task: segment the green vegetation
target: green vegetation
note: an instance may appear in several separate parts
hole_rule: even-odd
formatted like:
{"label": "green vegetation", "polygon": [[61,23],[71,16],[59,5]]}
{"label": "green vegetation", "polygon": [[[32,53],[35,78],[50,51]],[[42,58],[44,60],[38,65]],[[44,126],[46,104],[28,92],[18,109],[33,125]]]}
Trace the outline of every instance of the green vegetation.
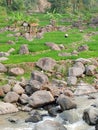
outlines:
{"label": "green vegetation", "polygon": [[[90,21],[92,17],[96,17],[98,14],[97,15],[98,0],[65,0],[67,1],[61,0],[47,0],[52,3],[51,4],[51,8],[46,11],[48,12],[42,13],[33,13],[34,10],[33,10],[35,6],[39,4],[39,0],[10,0],[6,4],[6,0],[0,0],[0,29],[1,27],[0,34],[0,52],[6,52],[13,48],[16,50],[8,56],[8,60],[2,62],[7,65],[21,65],[23,66],[23,63],[31,62],[35,62],[39,60],[40,58],[45,57],[50,57],[58,61],[62,60],[71,59],[76,59],[81,57],[83,58],[87,58],[98,57],[98,27],[94,28],[92,28],[87,25]],[[67,31],[63,31],[65,32],[55,30],[45,33],[44,32],[43,38],[39,39],[35,38],[31,41],[26,40],[23,36],[16,37],[14,34],[19,33],[23,33],[25,32],[21,28],[22,23],[25,21],[30,24],[33,23],[38,23],[39,27],[37,28],[44,27],[50,24],[51,20],[55,20],[56,22],[56,27],[61,26],[65,26]],[[89,49],[88,51],[82,51],[78,53],[80,54],[76,56],[70,55],[72,56],[59,56],[60,53],[69,53],[71,54],[74,50],[78,50],[78,47],[82,45],[88,45]],[[63,44],[65,48],[64,50],[59,51],[55,51],[51,49],[47,46],[44,44],[47,42],[52,42],[58,45]],[[19,52],[20,46],[23,44],[27,44],[30,52],[30,54],[26,55],[20,55]],[[72,28],[72,22],[82,21],[85,24],[83,29],[83,33],[82,31],[81,33],[79,28]],[[18,30],[17,32],[13,31],[9,30],[11,31],[6,30],[2,31],[1,30],[9,26]],[[28,70],[25,74],[24,76],[27,77],[31,71],[32,70]],[[8,44],[9,40],[15,42],[15,44]],[[92,82],[92,79],[91,79],[87,77],[83,80],[87,81],[90,79]],[[67,39],[64,36],[66,32],[68,35]],[[28,13],[30,9],[31,13]],[[10,34],[14,36],[9,36]],[[24,69],[28,67],[25,67]]]}
{"label": "green vegetation", "polygon": [[[97,35],[93,36],[89,42],[86,42],[83,38],[83,37],[88,31],[89,30],[85,30],[84,33],[80,33],[78,29],[71,29],[66,32],[69,34],[69,37],[67,38],[64,37],[64,32],[57,31],[45,33],[43,38],[41,39],[36,39],[36,38],[32,41],[27,41],[25,38],[21,37],[20,37],[17,42],[15,37],[8,37],[7,35],[12,32],[5,32],[1,34],[0,35],[0,51],[7,52],[10,48],[14,48],[15,50],[8,58],[10,59],[6,61],[3,62],[7,64],[11,64],[26,62],[34,62],[38,60],[39,58],[46,57],[51,57],[57,60],[70,59],[68,58],[72,59],[82,57],[88,58],[93,57],[97,57],[98,55],[98,45],[97,43],[98,39]],[[89,47],[89,51],[80,52],[79,55],[80,56],[73,56],[63,57],[57,55],[61,52],[67,52],[71,53],[73,50],[77,50],[78,46],[85,44],[83,45],[87,44]],[[64,45],[66,49],[62,51],[56,51],[52,50],[44,44],[47,42],[53,42],[59,45],[62,44]],[[28,55],[19,55],[19,51],[20,47],[23,43],[27,44],[30,52],[32,53]],[[16,44],[10,45],[6,43],[9,41],[9,40],[13,40]],[[91,32],[91,29],[90,30]]]}

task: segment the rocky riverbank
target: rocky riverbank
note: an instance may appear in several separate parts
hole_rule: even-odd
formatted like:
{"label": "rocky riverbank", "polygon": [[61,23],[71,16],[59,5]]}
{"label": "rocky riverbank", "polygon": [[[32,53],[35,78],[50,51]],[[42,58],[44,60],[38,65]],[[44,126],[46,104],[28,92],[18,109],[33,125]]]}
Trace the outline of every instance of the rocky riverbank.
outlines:
{"label": "rocky riverbank", "polygon": [[[98,71],[97,73],[98,65],[98,60],[96,59],[87,59],[81,58],[74,61],[63,61],[57,62],[53,59],[47,57],[40,59],[39,60],[39,61],[35,63],[36,69],[31,72],[31,76],[29,80],[27,81],[23,77],[21,81],[18,81],[13,78],[8,80],[7,78],[8,83],[0,87],[0,97],[3,97],[1,102],[0,103],[0,114],[2,115],[0,120],[1,120],[1,127],[9,127],[13,129],[13,127],[17,128],[21,128],[21,124],[22,126],[22,130],[28,127],[33,128],[37,130],[44,129],[51,129],[55,130],[59,128],[63,130],[89,130],[93,130],[93,127],[88,125],[95,125],[98,117],[98,105],[97,101],[98,93],[97,95],[98,83]],[[9,73],[10,75],[15,76],[23,74],[24,72],[23,68],[18,67],[7,69],[10,68],[2,64],[0,64],[0,72],[3,73]],[[93,82],[92,83],[84,82],[85,77],[92,78]],[[45,120],[46,118],[50,119],[50,117],[52,117],[50,121]],[[11,115],[3,115],[4,114],[9,114]],[[44,124],[42,123],[46,124],[48,125],[42,125]],[[22,114],[24,115],[22,117],[21,114]],[[18,111],[22,111],[22,112],[18,112]],[[12,113],[16,113],[14,114],[10,114]],[[25,113],[23,114],[24,111]],[[29,115],[26,114],[28,113]]]}
{"label": "rocky riverbank", "polygon": [[[64,111],[62,115],[62,113],[57,115],[58,116],[54,117],[45,116],[41,122],[37,123],[37,125],[41,123],[43,123],[47,121],[48,120],[52,121],[52,123],[55,122],[55,121],[60,123],[64,125],[67,129],[68,130],[95,130],[95,127],[94,126],[90,126],[82,120],[82,118],[84,110],[90,107],[91,107],[92,103],[93,105],[97,99],[98,96],[98,93],[93,93],[95,94],[86,95],[84,96],[74,97],[74,101],[75,101],[77,105],[77,109],[67,110],[69,111]],[[32,130],[33,127],[36,127],[36,123],[25,123],[25,119],[29,117],[29,114],[26,112],[19,112],[15,113],[3,115],[0,116],[0,130],[2,129],[5,130]],[[44,128],[48,130],[50,127],[51,126],[47,126],[47,129],[45,125],[44,126],[43,124]],[[66,122],[64,118],[68,118],[69,120],[69,122],[65,123]],[[96,99],[88,99],[91,97],[95,97]],[[41,113],[42,110],[37,110]],[[46,112],[47,111],[43,111],[44,115]],[[55,130],[55,129],[56,128],[52,129]]]}

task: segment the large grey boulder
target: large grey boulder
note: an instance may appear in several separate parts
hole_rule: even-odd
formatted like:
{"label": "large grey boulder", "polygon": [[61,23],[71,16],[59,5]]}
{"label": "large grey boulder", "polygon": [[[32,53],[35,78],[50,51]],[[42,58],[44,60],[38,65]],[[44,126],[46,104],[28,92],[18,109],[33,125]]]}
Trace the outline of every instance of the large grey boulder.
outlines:
{"label": "large grey boulder", "polygon": [[59,50],[57,51],[61,50],[59,46],[57,44],[49,42],[48,42],[44,44],[48,46],[53,50]]}
{"label": "large grey boulder", "polygon": [[18,111],[17,107],[10,103],[8,103],[0,102],[0,116],[2,114],[6,114],[15,112],[19,112]]}
{"label": "large grey boulder", "polygon": [[7,72],[7,68],[1,63],[0,64],[0,73],[4,73]]}
{"label": "large grey boulder", "polygon": [[20,49],[19,54],[29,54],[29,50],[27,45],[25,44],[21,46]]}
{"label": "large grey boulder", "polygon": [[77,67],[78,69],[78,67],[83,69],[83,71],[85,71],[85,67],[83,63],[81,62],[75,62],[75,65],[74,63],[73,67]]}
{"label": "large grey boulder", "polygon": [[58,97],[57,102],[60,106],[62,111],[67,110],[69,110],[77,107],[76,103],[72,101],[73,100],[69,98],[69,97],[62,94]]}
{"label": "large grey boulder", "polygon": [[3,91],[5,94],[9,92],[11,90],[11,86],[8,84],[2,86]]}
{"label": "large grey boulder", "polygon": [[75,77],[79,77],[83,75],[84,71],[82,67],[70,67],[68,71],[68,76],[70,77],[71,76]]}
{"label": "large grey boulder", "polygon": [[52,83],[51,83],[54,88],[54,86],[57,87],[66,87],[67,86],[67,82],[63,80],[52,79]]}
{"label": "large grey boulder", "polygon": [[56,117],[59,119],[60,117],[63,121],[63,123],[66,122],[72,123],[71,124],[76,122],[79,121],[79,114],[75,111],[77,110],[70,110],[68,111],[64,111],[58,115],[60,116]]}
{"label": "large grey boulder", "polygon": [[32,94],[29,99],[29,104],[33,107],[35,108],[38,107],[45,105],[45,104],[53,102],[55,100],[51,93],[50,92],[45,90],[40,90],[42,91],[37,91]]}
{"label": "large grey boulder", "polygon": [[77,78],[74,76],[69,76],[71,77],[67,77],[67,83],[69,86],[72,85],[76,85],[77,81]]}
{"label": "large grey boulder", "polygon": [[54,59],[47,57],[39,59],[37,63],[35,64],[43,70],[48,71],[53,71],[54,68],[56,64],[56,61]]}
{"label": "large grey boulder", "polygon": [[97,118],[98,120],[98,108],[96,108],[92,106],[90,106],[90,107],[84,110],[83,115],[83,120],[85,120],[85,122],[86,122],[90,125],[95,125],[96,123]]}
{"label": "large grey boulder", "polygon": [[42,120],[42,118],[41,114],[37,111],[35,111],[31,116],[26,119],[25,118],[25,122],[31,122],[36,123]]}
{"label": "large grey boulder", "polygon": [[49,81],[48,77],[42,72],[35,70],[31,73],[31,80],[36,80],[43,84],[50,82]]}
{"label": "large grey boulder", "polygon": [[92,60],[83,58],[79,58],[74,61],[76,62],[81,62],[83,64],[91,63],[91,61]]}
{"label": "large grey boulder", "polygon": [[19,95],[15,92],[11,92],[11,91],[7,93],[3,100],[6,102],[13,103],[13,102],[17,102],[19,98]]}
{"label": "large grey boulder", "polygon": [[92,65],[88,65],[87,67],[86,65],[86,75],[91,76],[93,76],[96,72],[96,66]]}
{"label": "large grey boulder", "polygon": [[35,80],[30,80],[27,84],[25,88],[26,93],[30,95],[30,94],[34,94],[32,93],[41,89],[42,85],[39,81]]}
{"label": "large grey boulder", "polygon": [[9,74],[14,76],[23,75],[24,73],[24,69],[23,69],[19,67],[14,67],[16,68],[12,68],[9,70]]}
{"label": "large grey boulder", "polygon": [[24,89],[18,84],[20,83],[16,83],[14,87],[11,89],[18,94],[23,94],[24,93]]}
{"label": "large grey boulder", "polygon": [[68,130],[60,123],[55,121],[49,120],[47,120],[41,123],[38,123],[33,130]]}
{"label": "large grey boulder", "polygon": [[26,94],[22,94],[19,98],[20,103],[24,105],[28,103],[29,98]]}
{"label": "large grey boulder", "polygon": [[9,56],[9,53],[5,52],[0,52],[0,57],[4,57]]}
{"label": "large grey boulder", "polygon": [[81,83],[77,84],[76,89],[74,93],[74,95],[83,95],[91,93],[94,93],[98,91],[94,88],[95,87],[91,85],[83,82],[79,82]]}
{"label": "large grey boulder", "polygon": [[41,89],[42,85],[39,81],[35,80],[30,80],[28,84],[32,87],[33,91],[36,91]]}

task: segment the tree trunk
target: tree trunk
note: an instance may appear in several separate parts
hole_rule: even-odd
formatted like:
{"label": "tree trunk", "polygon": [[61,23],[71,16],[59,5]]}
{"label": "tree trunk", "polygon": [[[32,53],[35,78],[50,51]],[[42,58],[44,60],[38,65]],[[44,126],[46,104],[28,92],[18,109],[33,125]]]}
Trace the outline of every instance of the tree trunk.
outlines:
{"label": "tree trunk", "polygon": [[7,4],[7,6],[10,6],[12,4],[12,0],[6,0]]}

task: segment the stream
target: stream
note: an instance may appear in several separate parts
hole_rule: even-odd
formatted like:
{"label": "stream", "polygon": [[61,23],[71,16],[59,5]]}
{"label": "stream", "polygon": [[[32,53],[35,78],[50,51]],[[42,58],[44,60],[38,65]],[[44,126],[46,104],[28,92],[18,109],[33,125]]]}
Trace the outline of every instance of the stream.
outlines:
{"label": "stream", "polygon": [[[33,130],[35,124],[33,123],[25,123],[24,120],[28,117],[29,117],[28,113],[24,112],[16,112],[18,113],[14,113],[5,115],[0,115],[0,130]],[[98,93],[95,93],[90,95],[96,97],[96,99],[88,99],[88,96],[87,95],[83,96],[79,96],[74,98],[74,99],[77,104],[77,109],[73,109],[69,111],[75,111],[75,113],[77,113],[79,117],[79,120],[76,122],[71,124],[69,123],[63,125],[68,129],[66,130],[95,130],[95,126],[90,126],[82,120],[83,113],[84,109],[88,108],[90,105],[94,103],[98,96]],[[53,120],[58,121],[62,123],[62,120],[58,118],[60,117],[58,116],[54,118],[48,117],[44,117],[43,121],[46,120]],[[12,123],[9,121],[8,120],[9,118],[13,118],[18,119],[17,123]]]}

